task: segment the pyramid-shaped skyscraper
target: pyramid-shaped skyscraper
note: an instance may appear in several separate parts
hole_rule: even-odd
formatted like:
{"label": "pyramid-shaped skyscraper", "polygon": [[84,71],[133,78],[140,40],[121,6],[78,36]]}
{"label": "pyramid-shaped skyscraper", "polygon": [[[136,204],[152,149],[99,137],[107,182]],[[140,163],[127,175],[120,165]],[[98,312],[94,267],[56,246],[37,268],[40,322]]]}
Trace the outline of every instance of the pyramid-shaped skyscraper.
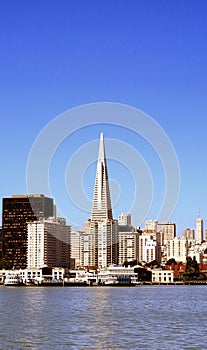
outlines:
{"label": "pyramid-shaped skyscraper", "polygon": [[108,172],[106,161],[104,141],[104,137],[102,132],[100,138],[99,150],[97,167],[95,184],[94,193],[92,213],[92,220],[100,220],[105,219],[113,220],[112,213],[110,193],[109,187]]}
{"label": "pyramid-shaped skyscraper", "polygon": [[117,220],[113,220],[109,184],[108,173],[106,159],[103,133],[101,133],[100,138],[98,159],[94,191],[92,211],[90,226],[90,235],[93,248],[90,250],[94,257],[89,261],[93,260],[95,265],[101,267],[105,267],[118,262],[118,225]]}

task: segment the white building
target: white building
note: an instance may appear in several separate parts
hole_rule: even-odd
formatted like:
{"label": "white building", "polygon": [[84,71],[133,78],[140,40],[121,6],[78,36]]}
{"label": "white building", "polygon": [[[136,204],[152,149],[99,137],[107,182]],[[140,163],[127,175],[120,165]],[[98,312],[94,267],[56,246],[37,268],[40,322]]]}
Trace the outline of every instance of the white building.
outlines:
{"label": "white building", "polygon": [[0,272],[0,276],[3,276],[2,282],[6,275],[10,273],[15,273],[19,275],[23,281],[24,283],[31,280],[34,281],[40,282],[45,279],[52,280],[59,280],[59,281],[63,279],[65,274],[65,269],[60,267],[49,268],[49,274],[45,275],[44,272],[45,269],[43,268],[40,269],[36,268],[19,269],[17,270],[14,269],[10,270],[1,270]]}
{"label": "white building", "polygon": [[84,267],[91,266],[96,266],[96,251],[95,249],[96,245],[96,241],[95,239],[97,234],[96,233],[96,225],[94,222],[94,227],[92,223],[88,232],[87,228],[84,232],[82,232],[80,239],[81,237],[80,243],[81,249],[80,262],[80,266]]}
{"label": "white building", "polygon": [[28,233],[27,256],[27,268],[36,268],[38,269],[46,265],[46,266],[69,267],[70,257],[70,226],[66,225],[65,219],[51,217],[51,218],[40,220],[42,221],[28,222]]}
{"label": "white building", "polygon": [[156,260],[159,264],[161,261],[161,247],[158,241],[157,241],[153,239],[153,235],[148,235],[144,234],[146,235],[140,235],[139,238],[139,261],[148,263],[154,260]]}
{"label": "white building", "polygon": [[138,277],[137,273],[134,272],[134,268],[128,267],[124,267],[112,265],[105,269],[100,269],[97,275],[97,282],[104,285],[111,284],[123,283],[124,284],[130,283],[134,284],[138,283]]}
{"label": "white building", "polygon": [[70,235],[70,255],[71,263],[74,269],[81,266],[80,259],[81,261],[80,256],[81,248],[80,244],[81,236],[81,232],[79,231],[72,231]]}
{"label": "white building", "polygon": [[119,247],[119,265],[123,265],[124,262],[129,262],[134,260],[138,260],[139,239],[139,235],[138,232],[125,232],[119,231],[118,237]]}
{"label": "white building", "polygon": [[172,270],[164,270],[157,268],[159,269],[152,269],[152,282],[157,283],[173,283],[174,281],[174,271]]}
{"label": "white building", "polygon": [[185,262],[186,260],[187,254],[188,242],[185,238],[181,237],[182,238],[176,237],[172,240],[168,240],[166,246],[166,256],[167,260],[173,258],[177,261],[175,262]]}
{"label": "white building", "polygon": [[188,249],[188,257],[191,257],[193,260],[194,256],[198,264],[199,263],[203,262],[204,256],[207,249],[207,242],[199,243],[197,241],[193,240],[189,242]]}

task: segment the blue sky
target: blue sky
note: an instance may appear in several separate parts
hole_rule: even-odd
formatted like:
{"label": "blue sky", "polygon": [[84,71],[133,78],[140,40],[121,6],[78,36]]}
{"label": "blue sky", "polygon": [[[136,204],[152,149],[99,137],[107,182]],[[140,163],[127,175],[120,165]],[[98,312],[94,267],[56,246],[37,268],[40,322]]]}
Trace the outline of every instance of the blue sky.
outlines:
{"label": "blue sky", "polygon": [[[179,160],[181,175],[181,185],[180,194],[176,209],[171,219],[177,223],[178,232],[187,227],[194,227],[199,211],[207,225],[207,187],[206,183],[207,165],[206,159],[207,141],[206,135],[207,117],[207,42],[206,1],[108,1],[23,1],[2,1],[0,9],[0,87],[1,145],[0,149],[1,169],[1,197],[6,197],[16,193],[26,193],[26,166],[30,150],[37,136],[50,121],[64,111],[83,104],[106,101],[127,104],[142,110],[156,120],[166,133],[173,144]],[[55,197],[64,191],[58,171],[65,164],[71,141],[67,140],[53,162],[51,169],[51,180]],[[73,152],[86,142],[98,139],[100,130],[99,126],[75,134],[71,148]],[[85,190],[90,198],[95,168],[95,163],[87,172],[91,174],[83,180]],[[150,167],[154,160],[153,156],[141,142],[137,144]],[[69,221],[72,210],[66,196],[62,194],[62,204]],[[88,214],[82,217],[78,210],[73,214],[75,223],[82,225]],[[159,183],[159,161],[154,166],[153,180]],[[111,138],[111,128],[106,125],[104,131],[107,147],[107,137]],[[131,202],[131,189],[125,194],[124,203]],[[118,211],[129,209],[122,204],[114,211],[114,216],[118,216]],[[156,209],[152,208],[148,218],[155,219]],[[116,171],[111,163],[111,177],[116,178]],[[119,130],[119,138],[124,140],[128,137]],[[133,136],[129,135],[133,145]],[[132,221],[137,225],[135,217]]]}

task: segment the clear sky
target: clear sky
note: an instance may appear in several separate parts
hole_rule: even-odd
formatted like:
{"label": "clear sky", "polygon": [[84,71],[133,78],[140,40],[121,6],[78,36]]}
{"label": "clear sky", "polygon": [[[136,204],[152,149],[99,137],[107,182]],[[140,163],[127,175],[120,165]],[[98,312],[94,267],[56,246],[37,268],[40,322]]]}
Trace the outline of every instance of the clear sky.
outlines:
{"label": "clear sky", "polygon": [[[0,93],[1,143],[0,152],[1,166],[0,185],[1,197],[6,197],[16,193],[26,193],[26,167],[30,150],[37,136],[46,125],[57,116],[67,110],[80,105],[97,102],[116,102],[136,107],[151,116],[164,130],[173,144],[180,163],[181,183],[180,194],[176,208],[171,220],[177,222],[178,234],[186,227],[195,227],[195,221],[199,211],[207,227],[207,164],[206,160],[207,144],[206,130],[207,126],[207,1],[168,1],[155,0],[108,1],[55,1],[11,0],[1,2],[0,11]],[[97,140],[101,131],[99,126],[86,128],[75,134],[64,143],[57,153],[51,166],[51,184],[55,198],[69,222],[73,222],[82,226],[88,214],[83,214],[71,207],[70,201],[64,193],[63,185],[59,171],[68,162],[72,152],[76,151],[86,142]],[[114,211],[115,218],[123,210],[128,211],[127,203],[131,201],[131,186],[127,191],[117,179],[121,171],[116,173],[116,167],[109,161],[109,176],[114,179],[115,198],[124,194],[124,199]],[[95,163],[87,169],[83,184],[88,197],[92,199],[92,191],[95,174]],[[127,136],[121,129],[113,133],[113,127],[105,125],[103,129],[107,146],[107,139],[119,134],[119,139],[126,142]],[[139,141],[136,147],[150,167],[155,159]],[[159,182],[159,165],[155,166],[153,177],[154,183]],[[152,208],[147,219],[156,219],[156,208]],[[130,182],[131,176],[123,169],[122,174],[126,173],[125,179]],[[129,134],[128,143],[131,139],[134,148],[133,134]],[[138,224],[133,217],[133,224]],[[160,186],[160,193],[164,190]]]}

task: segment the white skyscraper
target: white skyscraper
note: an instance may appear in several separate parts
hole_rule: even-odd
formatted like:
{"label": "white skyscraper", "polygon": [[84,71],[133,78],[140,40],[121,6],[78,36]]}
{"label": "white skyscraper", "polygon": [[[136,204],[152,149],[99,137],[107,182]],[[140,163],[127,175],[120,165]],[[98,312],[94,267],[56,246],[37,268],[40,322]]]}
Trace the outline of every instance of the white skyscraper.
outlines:
{"label": "white skyscraper", "polygon": [[28,225],[28,233],[27,256],[27,268],[40,268],[44,266],[61,267],[69,267],[70,259],[70,226],[66,225],[65,219],[61,218],[56,218],[52,217],[47,219],[43,219],[39,221],[29,222]]}
{"label": "white skyscraper", "polygon": [[89,232],[89,245],[92,243],[94,244],[86,254],[93,255],[88,257],[88,261],[93,261],[96,266],[106,267],[107,266],[114,263],[118,263],[118,250],[117,252],[118,244],[118,224],[116,220],[113,219],[110,194],[108,177],[108,173],[106,161],[103,132],[100,137],[99,151],[95,183],[92,213]]}
{"label": "white skyscraper", "polygon": [[152,260],[156,260],[159,264],[161,261],[161,250],[160,243],[155,240],[153,235],[148,235],[144,234],[139,236],[139,261],[147,262],[148,263],[154,261]]}

